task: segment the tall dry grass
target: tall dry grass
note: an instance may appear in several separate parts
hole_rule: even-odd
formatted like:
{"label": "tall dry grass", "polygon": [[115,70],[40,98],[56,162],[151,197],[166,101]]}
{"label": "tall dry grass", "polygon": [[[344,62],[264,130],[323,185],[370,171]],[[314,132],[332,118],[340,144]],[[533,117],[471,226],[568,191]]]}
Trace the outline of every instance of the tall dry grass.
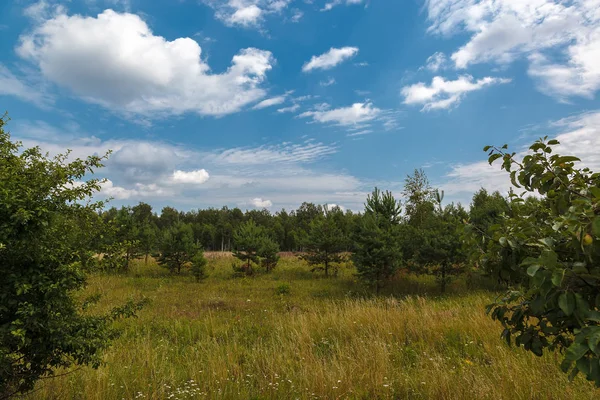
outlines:
{"label": "tall dry grass", "polygon": [[354,281],[352,266],[345,266],[336,280],[312,276],[304,264],[291,257],[285,257],[276,271],[269,275],[231,279],[231,257],[210,257],[208,281],[196,284],[191,276],[171,276],[155,264],[138,263],[127,276],[93,276],[87,291],[105,295],[100,307],[104,309],[135,296],[145,295],[152,301],[138,318],[120,322],[122,336],[106,354],[105,363],[99,370],[85,368],[61,377],[43,381],[28,399],[181,399],[196,398],[229,399],[586,399],[598,398],[600,393],[581,377],[570,383],[558,368],[559,356],[551,353],[539,358],[518,348],[510,348],[499,339],[500,327],[484,313],[484,307],[495,295],[487,291],[467,291],[464,282],[454,282],[447,297],[438,297],[434,281],[427,278],[404,277],[395,282],[384,297],[376,298]]}

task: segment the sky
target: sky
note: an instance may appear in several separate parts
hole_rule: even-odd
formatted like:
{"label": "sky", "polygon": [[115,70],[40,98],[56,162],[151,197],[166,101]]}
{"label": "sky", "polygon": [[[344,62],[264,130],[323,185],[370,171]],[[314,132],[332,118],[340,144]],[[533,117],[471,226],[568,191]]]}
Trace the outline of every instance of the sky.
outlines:
{"label": "sky", "polygon": [[507,174],[487,164],[483,146],[506,144],[520,155],[534,140],[547,135],[561,140],[560,153],[578,155],[586,165],[600,172],[600,0],[47,0],[3,0],[0,7],[0,110],[10,113],[9,132],[26,147],[39,146],[53,155],[71,148],[73,158],[112,152],[97,176],[106,179],[98,196],[112,198],[111,204],[117,206],[147,202],[157,210],[167,205],[183,210],[222,206],[269,210],[292,209],[306,201],[360,211],[367,195],[376,185],[400,196],[405,176],[422,167],[434,186],[445,191],[445,202],[460,202],[466,206],[479,187],[506,192],[510,186]]}

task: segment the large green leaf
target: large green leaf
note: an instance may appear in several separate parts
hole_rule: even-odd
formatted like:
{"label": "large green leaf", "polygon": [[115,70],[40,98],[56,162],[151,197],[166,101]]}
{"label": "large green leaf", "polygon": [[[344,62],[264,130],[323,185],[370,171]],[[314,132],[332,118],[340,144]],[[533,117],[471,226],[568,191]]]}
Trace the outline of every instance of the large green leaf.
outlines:
{"label": "large green leaf", "polygon": [[589,347],[585,344],[575,342],[568,348],[565,354],[565,360],[569,362],[574,362],[578,360],[584,356],[589,349]]}
{"label": "large green leaf", "polygon": [[560,295],[558,301],[559,306],[562,311],[568,316],[572,315],[575,308],[575,296],[570,292],[565,292]]}

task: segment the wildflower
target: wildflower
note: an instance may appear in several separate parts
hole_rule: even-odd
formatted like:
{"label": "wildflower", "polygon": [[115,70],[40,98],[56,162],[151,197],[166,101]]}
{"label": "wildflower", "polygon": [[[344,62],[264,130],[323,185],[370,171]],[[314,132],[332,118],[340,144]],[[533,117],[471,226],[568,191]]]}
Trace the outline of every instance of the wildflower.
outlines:
{"label": "wildflower", "polygon": [[473,365],[473,364],[470,360],[466,359],[465,358],[464,362],[469,365]]}

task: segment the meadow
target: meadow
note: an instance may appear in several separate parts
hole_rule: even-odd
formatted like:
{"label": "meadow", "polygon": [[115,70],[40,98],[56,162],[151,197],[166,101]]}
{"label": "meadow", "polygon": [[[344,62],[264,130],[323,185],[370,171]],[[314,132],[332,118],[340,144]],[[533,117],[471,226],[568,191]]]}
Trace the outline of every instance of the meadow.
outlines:
{"label": "meadow", "polygon": [[559,368],[561,354],[549,353],[540,358],[522,349],[508,346],[500,337],[501,327],[485,314],[485,306],[499,293],[486,281],[476,277],[456,279],[442,296],[433,278],[400,275],[377,297],[355,280],[352,264],[342,265],[338,277],[328,278],[310,272],[305,263],[290,255],[284,256],[274,272],[247,277],[233,277],[232,256],[207,252],[209,277],[198,284],[187,270],[180,275],[171,274],[151,259],[148,264],[138,259],[126,275],[92,275],[85,293],[102,293],[99,312],[132,298],[147,297],[150,301],[137,317],[118,322],[120,336],[105,354],[103,365],[97,370],[87,367],[69,371],[57,371],[58,377],[42,380],[25,399],[377,399],[591,399],[600,397],[600,391],[580,376],[571,383]]}

